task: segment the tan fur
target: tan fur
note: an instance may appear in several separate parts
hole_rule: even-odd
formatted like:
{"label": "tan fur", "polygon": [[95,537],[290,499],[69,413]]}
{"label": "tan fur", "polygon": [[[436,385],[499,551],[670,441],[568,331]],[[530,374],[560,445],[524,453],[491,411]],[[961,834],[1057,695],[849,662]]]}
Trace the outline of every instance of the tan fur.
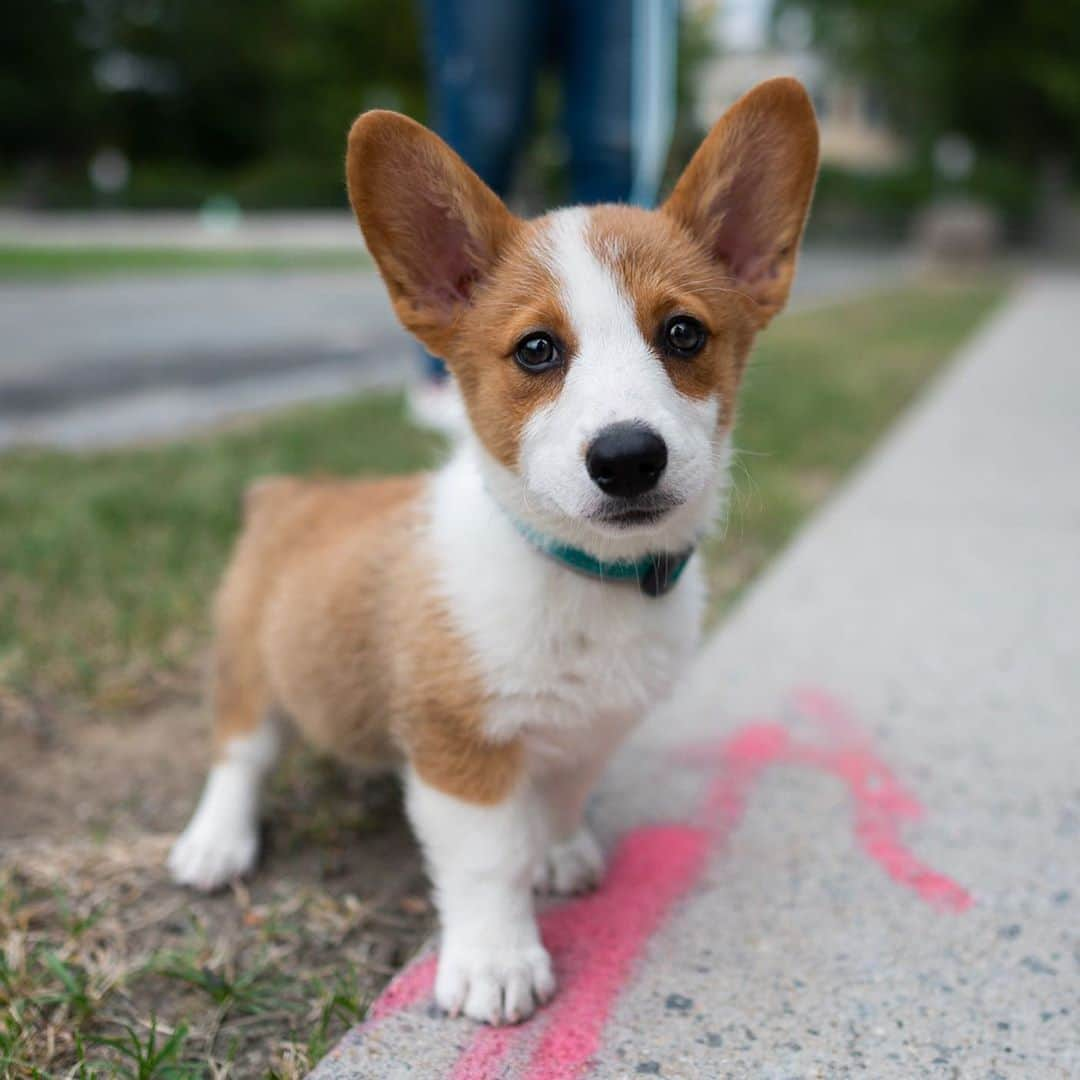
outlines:
{"label": "tan fur", "polygon": [[559,287],[543,257],[537,236],[541,223],[523,223],[507,249],[498,272],[478,289],[472,303],[457,319],[452,356],[448,361],[459,383],[472,426],[493,456],[505,466],[516,467],[522,430],[533,411],[555,398],[561,387],[564,371],[557,370],[537,375],[522,370],[512,357],[519,342],[531,332],[546,331],[560,343],[568,362],[579,346],[558,294]]}
{"label": "tan fur", "polygon": [[[531,412],[557,394],[562,379],[558,371],[537,377],[522,371],[513,360],[514,349],[526,334],[542,329],[554,334],[570,353],[577,346],[556,295],[558,287],[536,244],[538,225],[515,217],[447,145],[418,124],[396,114],[376,111],[360,116],[350,132],[347,160],[350,199],[367,243],[376,260],[402,323],[451,367],[461,387],[472,425],[494,458],[510,467],[516,466],[521,431]],[[434,262],[451,267],[457,279],[450,290],[432,284]],[[431,233],[449,222],[448,234],[460,244],[460,252],[446,250],[454,245],[433,243]]]}
{"label": "tan fur", "polygon": [[490,279],[504,249],[524,225],[442,140],[416,122],[393,112],[374,110],[359,117],[349,133],[346,168],[350,201],[401,322],[437,355],[447,358],[453,352],[454,321],[479,284]]}
{"label": "tan fur", "polygon": [[[489,804],[507,797],[523,769],[521,745],[495,742],[482,735],[488,693],[439,596],[424,538],[425,481],[412,478],[371,482],[271,480],[256,484],[248,498],[244,530],[220,591],[216,608],[215,701],[217,743],[254,731],[268,709],[283,708],[314,743],[349,759],[388,764],[406,756],[427,783],[464,800]],[[442,141],[408,118],[377,110],[359,117],[349,136],[347,171],[352,205],[402,323],[451,366],[461,387],[472,425],[495,459],[515,469],[522,430],[532,411],[558,394],[565,371],[532,376],[514,363],[514,348],[525,334],[544,329],[560,342],[568,365],[578,348],[540,242],[543,225],[517,219]],[[736,103],[709,134],[660,212],[605,206],[594,211],[588,241],[621,281],[646,341],[656,342],[665,319],[676,312],[694,315],[710,332],[707,347],[692,360],[664,359],[671,379],[684,394],[698,399],[720,394],[722,425],[731,425],[737,389],[755,333],[780,309],[787,297],[817,165],[817,131],[806,92],[791,79],[768,82]]]}
{"label": "tan fur", "polygon": [[[682,224],[733,277],[732,285],[742,290],[755,303],[758,326],[765,326],[785,304],[795,273],[795,263],[818,168],[818,130],[809,96],[798,81],[772,78],[744,95],[720,118],[690,161],[661,211]],[[752,239],[757,256],[743,263],[735,239],[740,233],[744,240]]]}
{"label": "tan fur", "polygon": [[278,479],[260,482],[250,493],[244,530],[219,594],[216,612],[216,710],[218,743],[253,730],[268,707],[285,710],[312,743],[343,758],[370,765],[392,764],[407,754],[425,781],[463,799],[483,803],[501,800],[517,780],[521,752],[518,744],[491,744],[479,736],[486,695],[437,595],[422,540],[423,477],[366,482]]}

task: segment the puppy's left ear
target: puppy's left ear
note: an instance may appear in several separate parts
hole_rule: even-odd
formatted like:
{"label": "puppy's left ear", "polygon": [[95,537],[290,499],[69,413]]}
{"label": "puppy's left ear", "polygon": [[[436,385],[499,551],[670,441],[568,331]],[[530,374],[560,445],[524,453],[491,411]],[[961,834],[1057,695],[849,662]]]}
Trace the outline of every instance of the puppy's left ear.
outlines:
{"label": "puppy's left ear", "polygon": [[662,209],[686,227],[734,279],[733,285],[755,302],[758,325],[763,328],[785,304],[794,275],[796,258],[818,168],[818,128],[810,99],[801,84],[792,78],[776,78],[763,83],[739,99],[718,121],[691,160]]}
{"label": "puppy's left ear", "polygon": [[400,321],[436,355],[448,357],[456,319],[488,275],[520,222],[448,145],[417,122],[391,111],[375,110],[360,115],[349,134],[346,165],[350,201],[370,252],[376,261]]}

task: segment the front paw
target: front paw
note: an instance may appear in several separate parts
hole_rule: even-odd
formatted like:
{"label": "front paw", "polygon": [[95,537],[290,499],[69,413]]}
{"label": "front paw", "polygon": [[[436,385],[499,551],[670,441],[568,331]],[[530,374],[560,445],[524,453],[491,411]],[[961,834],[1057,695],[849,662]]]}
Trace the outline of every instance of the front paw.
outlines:
{"label": "front paw", "polygon": [[256,827],[245,822],[216,820],[198,813],[173,846],[168,859],[168,867],[175,882],[209,893],[249,873],[254,867],[258,854],[258,836]]}
{"label": "front paw", "polygon": [[534,888],[540,892],[558,895],[572,895],[588,891],[596,887],[603,873],[604,861],[600,847],[590,831],[583,827],[566,841],[552,846],[536,868],[533,880]]}
{"label": "front paw", "polygon": [[550,999],[556,989],[549,955],[541,944],[526,946],[461,946],[451,940],[443,945],[439,961],[434,995],[438,1005],[452,1016],[463,1014],[472,1019],[494,1025],[518,1023],[531,1015],[537,1007]]}

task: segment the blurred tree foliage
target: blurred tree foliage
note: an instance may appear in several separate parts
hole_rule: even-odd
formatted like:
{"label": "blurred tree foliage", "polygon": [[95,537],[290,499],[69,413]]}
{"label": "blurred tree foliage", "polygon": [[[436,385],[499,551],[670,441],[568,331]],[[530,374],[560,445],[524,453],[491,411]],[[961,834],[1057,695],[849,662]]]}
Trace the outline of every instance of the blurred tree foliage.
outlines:
{"label": "blurred tree foliage", "polygon": [[913,133],[925,149],[933,138],[945,131],[964,133],[983,151],[1022,166],[1034,166],[1054,157],[1080,165],[1080,2],[1074,0],[803,0],[780,0],[779,8],[802,8],[813,16],[817,45],[841,64],[871,80],[887,102],[891,116],[901,130]]}
{"label": "blurred tree foliage", "polygon": [[[344,198],[341,159],[347,126],[361,109],[377,106],[397,108],[424,119],[426,102],[419,0],[4,0],[4,28],[0,36],[0,199],[56,206],[117,202],[129,206],[198,206],[211,194],[231,196],[246,207],[342,205]],[[559,100],[556,87],[544,83],[539,118],[550,130],[532,146],[523,175],[533,183],[532,205],[557,197],[562,153],[554,126]],[[124,192],[109,196],[92,191],[86,166],[97,150],[117,148],[132,164]],[[707,33],[689,16],[682,25],[680,103],[689,100],[694,69],[706,50]],[[681,110],[673,157],[683,161],[698,136],[684,126],[689,110]]]}
{"label": "blurred tree foliage", "polygon": [[77,26],[81,5],[71,0],[6,0],[0,37],[0,151],[9,166],[15,157],[62,156],[83,151],[103,105],[92,77],[92,51],[80,37]]}
{"label": "blurred tree foliage", "polygon": [[409,0],[5,0],[3,42],[0,46],[0,169],[24,185],[83,179],[87,156],[102,145],[120,148],[135,164],[135,183],[143,177],[166,203],[172,188],[205,186],[206,173],[231,174],[241,187],[275,186],[268,169],[288,188],[302,183],[305,176],[319,184],[340,190],[340,158],[347,125],[359,110],[379,103],[424,115],[424,67],[417,16]]}

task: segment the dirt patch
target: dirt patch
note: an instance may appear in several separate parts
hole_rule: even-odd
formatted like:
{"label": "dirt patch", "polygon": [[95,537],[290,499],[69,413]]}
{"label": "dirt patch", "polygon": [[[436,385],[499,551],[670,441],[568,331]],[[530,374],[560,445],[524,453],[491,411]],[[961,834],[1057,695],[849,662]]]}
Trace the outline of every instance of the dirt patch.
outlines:
{"label": "dirt patch", "polygon": [[171,885],[163,868],[168,847],[193,807],[204,775],[209,743],[206,721],[197,702],[190,699],[135,717],[106,718],[59,713],[23,702],[0,711],[0,1012],[9,1018],[0,1036],[0,1076],[60,1073],[78,1062],[99,1063],[105,1075],[129,1075],[156,1054],[169,1075],[299,1076],[357,1019],[395,970],[410,957],[433,926],[427,887],[394,780],[360,776],[292,746],[269,790],[264,813],[264,858],[253,880],[214,897],[200,897]]}

